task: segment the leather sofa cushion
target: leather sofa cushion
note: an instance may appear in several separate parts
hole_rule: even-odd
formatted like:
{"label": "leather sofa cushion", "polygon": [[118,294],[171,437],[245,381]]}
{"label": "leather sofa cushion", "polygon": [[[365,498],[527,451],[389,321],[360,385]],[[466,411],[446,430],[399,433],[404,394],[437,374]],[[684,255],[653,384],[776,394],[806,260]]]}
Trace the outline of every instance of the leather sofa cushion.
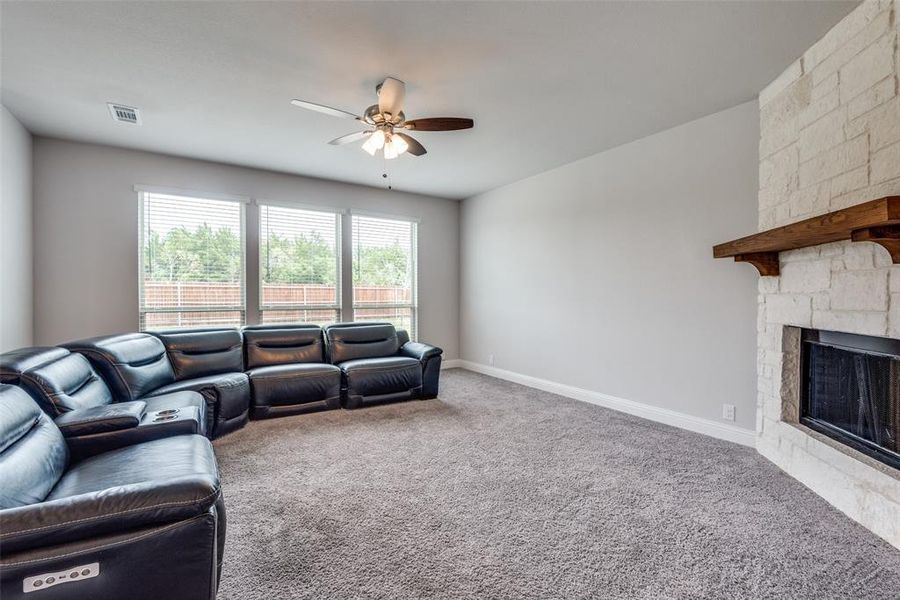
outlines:
{"label": "leather sofa cushion", "polygon": [[79,354],[66,353],[67,355],[29,370],[20,375],[21,384],[38,402],[43,410],[54,417],[68,411],[110,404],[113,400],[111,392],[104,382],[95,372],[85,357]]}
{"label": "leather sofa cushion", "polygon": [[24,372],[50,362],[63,358],[70,353],[67,349],[55,347],[29,347],[10,351],[0,354],[0,383],[15,384],[20,384],[19,376]]}
{"label": "leather sofa cushion", "polygon": [[[248,410],[250,395],[248,376],[242,372],[235,372],[196,378],[178,381],[153,391],[145,400],[172,392],[189,390],[199,392],[205,398],[207,405],[216,406],[216,414],[218,421],[229,420],[240,416]],[[212,421],[207,423],[212,426]]]}
{"label": "leather sofa cushion", "polygon": [[221,493],[213,448],[207,439],[197,435],[182,435],[135,445],[97,455],[74,465],[59,481],[44,502],[4,511],[4,552],[14,552],[39,542],[41,547],[150,525],[187,519],[205,513],[217,500]]}
{"label": "leather sofa cushion", "polygon": [[176,380],[192,379],[216,374],[243,371],[242,337],[239,330],[229,329],[183,330],[154,333],[164,344],[174,371]]}
{"label": "leather sofa cushion", "polygon": [[[0,509],[7,509],[43,501],[62,475],[68,463],[68,449],[59,430],[28,394],[21,389],[10,385],[0,385]],[[6,526],[4,518],[3,528],[5,533]]]}
{"label": "leather sofa cushion", "polygon": [[327,348],[330,362],[336,364],[356,359],[382,357],[395,355],[399,348],[398,338],[394,326],[388,323],[351,323],[326,326],[324,330]]}
{"label": "leather sofa cushion", "polygon": [[54,420],[64,437],[91,435],[137,427],[146,410],[146,403],[142,401],[130,401],[71,411],[62,415]]}
{"label": "leather sofa cushion", "polygon": [[128,333],[119,335],[95,337],[66,343],[64,347],[86,356],[99,374],[104,378],[116,398],[122,400],[137,400],[151,391],[175,380],[175,374],[167,356],[165,347],[159,339],[147,333]]}
{"label": "leather sofa cushion", "polygon": [[261,367],[248,371],[250,382],[253,405],[262,406],[296,405],[340,397],[341,377],[341,370],[333,365],[309,363]]}
{"label": "leather sofa cushion", "polygon": [[339,365],[345,377],[348,394],[355,396],[365,396],[382,395],[413,390],[422,387],[422,367],[420,362],[414,358],[404,357],[383,357],[362,359],[347,361]]}
{"label": "leather sofa cushion", "polygon": [[245,363],[247,369],[275,365],[301,363],[324,363],[324,344],[321,327],[313,325],[274,325],[272,326],[255,326],[243,328]]}

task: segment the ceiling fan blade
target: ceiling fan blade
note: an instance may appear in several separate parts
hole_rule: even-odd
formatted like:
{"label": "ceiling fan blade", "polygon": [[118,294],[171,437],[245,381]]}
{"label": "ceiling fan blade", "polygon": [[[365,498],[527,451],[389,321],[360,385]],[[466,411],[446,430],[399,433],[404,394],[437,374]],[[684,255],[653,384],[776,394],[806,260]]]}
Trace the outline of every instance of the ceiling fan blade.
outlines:
{"label": "ceiling fan blade", "polygon": [[416,140],[407,134],[396,132],[393,135],[400,137],[408,144],[407,152],[412,155],[419,156],[426,154],[427,150]]}
{"label": "ceiling fan blade", "polygon": [[378,92],[378,102],[379,112],[384,113],[388,113],[394,116],[401,112],[403,103],[405,96],[405,83],[397,79],[388,76],[379,87]]}
{"label": "ceiling fan blade", "polygon": [[337,117],[361,120],[359,116],[353,114],[342,110],[310,102],[297,99],[291,100],[291,104],[298,107]]}
{"label": "ceiling fan blade", "polygon": [[341,145],[354,142],[359,141],[364,139],[373,133],[373,130],[366,130],[364,131],[351,133],[334,139],[327,143],[333,145]]}
{"label": "ceiling fan blade", "polygon": [[404,126],[410,130],[423,131],[446,131],[468,129],[474,127],[474,120],[465,118],[437,117],[439,118],[427,118],[410,120],[405,122]]}

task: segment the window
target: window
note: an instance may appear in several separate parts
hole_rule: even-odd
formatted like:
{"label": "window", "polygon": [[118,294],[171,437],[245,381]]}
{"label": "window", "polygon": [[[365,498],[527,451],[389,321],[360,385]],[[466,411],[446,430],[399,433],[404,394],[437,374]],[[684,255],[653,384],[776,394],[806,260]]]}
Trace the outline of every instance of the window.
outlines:
{"label": "window", "polygon": [[416,339],[417,295],[416,291],[417,273],[417,223],[409,221],[359,215],[352,215],[353,300],[354,321],[386,321],[408,331],[412,339]]}
{"label": "window", "polygon": [[260,301],[261,321],[265,324],[302,322],[323,324],[340,321],[340,259],[340,219],[337,213],[260,204],[259,208],[260,220]]}
{"label": "window", "polygon": [[142,191],[140,195],[140,256],[139,305],[141,330],[201,326],[238,326],[243,324],[245,315],[244,256],[244,204],[239,201],[200,198]]}
{"label": "window", "polygon": [[[267,324],[308,323],[321,325],[343,321],[387,321],[417,337],[417,223],[411,219],[360,214],[344,219],[341,209],[314,208],[258,202],[258,275],[255,263],[249,267],[250,277],[258,278],[259,290],[253,294],[259,310],[251,311],[249,322]],[[245,233],[246,206],[251,200],[239,197],[136,186],[139,196],[139,329],[144,330],[213,326],[230,327],[247,323]],[[257,210],[256,202],[249,209]]]}

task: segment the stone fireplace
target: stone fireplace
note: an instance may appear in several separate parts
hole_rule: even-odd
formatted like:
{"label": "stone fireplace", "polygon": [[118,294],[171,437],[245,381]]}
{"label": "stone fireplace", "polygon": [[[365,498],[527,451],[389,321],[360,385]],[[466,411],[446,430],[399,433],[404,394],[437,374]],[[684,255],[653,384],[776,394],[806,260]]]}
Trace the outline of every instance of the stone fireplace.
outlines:
{"label": "stone fireplace", "polygon": [[[900,4],[897,0],[866,0],[760,93],[760,159],[759,228],[765,230],[887,196],[900,195],[900,97],[898,31]],[[780,253],[780,276],[759,278],[757,450],[852,518],[900,549],[900,471],[801,423],[799,398],[802,384],[801,354],[802,328],[896,339],[900,338],[900,265],[893,265],[888,251],[877,244],[845,241]]]}

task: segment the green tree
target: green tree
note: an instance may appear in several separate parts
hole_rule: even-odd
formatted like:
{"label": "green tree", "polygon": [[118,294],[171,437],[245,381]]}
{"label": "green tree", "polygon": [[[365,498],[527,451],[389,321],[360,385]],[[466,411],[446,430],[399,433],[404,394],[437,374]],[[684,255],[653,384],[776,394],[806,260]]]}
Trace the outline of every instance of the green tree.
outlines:
{"label": "green tree", "polygon": [[335,285],[337,267],[336,262],[337,258],[331,245],[321,238],[318,232],[314,232],[308,237],[300,235],[292,239],[273,234],[268,237],[267,242],[260,247],[263,280],[269,283],[299,283],[329,285]]}
{"label": "green tree", "polygon": [[[214,229],[205,223],[193,230],[182,227],[173,228],[164,235],[151,230],[145,243],[145,271],[148,280],[159,282],[239,282],[241,277],[241,245],[239,236],[228,228]],[[335,285],[336,281],[336,256],[332,245],[314,232],[307,236],[285,237],[272,233],[260,248],[262,276],[266,283]],[[374,247],[357,245],[354,249],[354,280],[356,285],[367,286],[402,287],[410,285],[408,248],[396,242],[390,246]]]}
{"label": "green tree", "polygon": [[205,223],[191,231],[182,226],[168,231],[163,237],[157,232],[151,232],[145,246],[145,270],[148,280],[162,282],[240,282],[241,272],[241,246],[239,237],[231,230],[223,227],[215,230]]}
{"label": "green tree", "polygon": [[368,286],[402,287],[410,284],[408,276],[409,269],[408,250],[396,242],[392,246],[370,247],[356,246],[354,257],[354,272],[356,285]]}

